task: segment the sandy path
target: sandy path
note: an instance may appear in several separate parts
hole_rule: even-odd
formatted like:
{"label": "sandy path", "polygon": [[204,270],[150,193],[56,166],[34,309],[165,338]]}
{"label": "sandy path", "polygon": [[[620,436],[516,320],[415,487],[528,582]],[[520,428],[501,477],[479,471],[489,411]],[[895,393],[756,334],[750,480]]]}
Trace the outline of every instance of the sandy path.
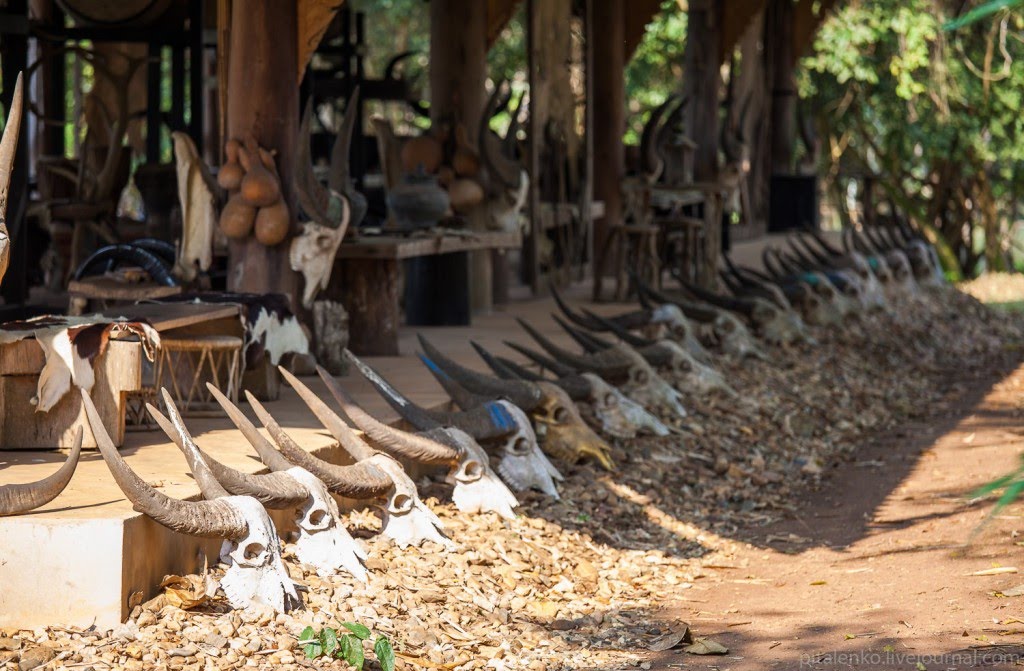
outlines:
{"label": "sandy path", "polygon": [[[1000,593],[1024,582],[1024,511],[1024,504],[1008,507],[965,546],[979,522],[991,511],[990,503],[967,505],[961,495],[1011,469],[1024,449],[1024,370],[1023,366],[1007,376],[990,370],[959,381],[933,410],[931,421],[913,424],[861,446],[855,461],[834,465],[817,489],[800,497],[794,518],[767,528],[748,530],[730,568],[719,568],[695,583],[665,615],[689,622],[695,631],[729,647],[728,656],[698,657],[673,650],[648,658],[654,668],[781,669],[920,669],[1014,668],[1015,657],[1024,665],[1024,597],[1004,597]],[[1020,568],[1020,572],[977,577],[968,574],[998,566]]]}

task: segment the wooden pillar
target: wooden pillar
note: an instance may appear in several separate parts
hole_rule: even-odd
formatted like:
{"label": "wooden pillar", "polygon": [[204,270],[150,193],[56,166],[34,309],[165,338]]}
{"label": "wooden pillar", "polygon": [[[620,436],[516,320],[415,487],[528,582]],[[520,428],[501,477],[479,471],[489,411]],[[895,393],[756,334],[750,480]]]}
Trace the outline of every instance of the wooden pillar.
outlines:
{"label": "wooden pillar", "polygon": [[[297,38],[297,11],[295,2],[265,2],[261,0],[233,0],[231,7],[226,103],[227,137],[243,139],[251,133],[262,147],[277,151],[276,164],[281,180],[282,194],[289,206],[295,230],[295,205],[292,186],[292,168],[298,125]],[[298,299],[299,275],[290,269],[288,257],[289,239],[274,247],[264,247],[253,236],[244,240],[232,241],[230,246],[228,286],[231,291],[262,293],[283,293],[291,297],[293,309],[301,309]]]}
{"label": "wooden pillar", "polygon": [[[430,0],[430,67],[431,119],[435,129],[447,125],[452,128],[461,123],[471,139],[475,137],[486,99],[485,84],[487,69],[487,3],[479,0]],[[489,311],[493,304],[491,256],[488,250],[469,253],[470,304],[474,312]],[[468,216],[471,228],[482,231],[486,226],[486,209],[480,206]]]}
{"label": "wooden pillar", "polygon": [[771,0],[766,25],[766,31],[772,41],[771,52],[773,71],[771,107],[771,143],[772,169],[774,174],[789,174],[793,172],[793,156],[796,139],[796,108],[798,100],[795,78],[795,59],[793,51],[794,10],[792,0]]}
{"label": "wooden pillar", "polygon": [[[593,19],[590,23],[592,32],[586,39],[593,42],[593,158],[592,169],[595,200],[604,202],[604,217],[595,223],[593,247],[599,255],[612,228],[622,223],[622,198],[621,187],[625,172],[625,151],[623,139],[625,128],[625,78],[624,6],[622,0],[601,0],[592,3]],[[595,272],[601,272],[599,265],[611,269],[615,264],[595,263]],[[595,277],[595,287],[599,283]]]}
{"label": "wooden pillar", "polygon": [[[687,128],[689,134],[698,144],[695,154],[694,171],[695,180],[707,184],[718,182],[719,95],[721,86],[719,63],[722,35],[722,5],[715,0],[691,0],[689,7],[686,46],[684,56],[684,95],[689,101],[687,108]],[[718,261],[721,250],[721,226],[720,195],[712,190],[707,190],[704,235],[705,239],[704,258],[699,279],[702,284],[711,285],[716,281]]]}
{"label": "wooden pillar", "polygon": [[[19,137],[7,197],[6,222],[10,239],[10,261],[0,293],[7,305],[23,304],[29,296],[27,274],[28,264],[33,262],[29,258],[25,221],[25,214],[29,199],[28,186],[29,160],[28,123],[28,97],[23,93],[23,111]],[[0,57],[4,66],[2,70],[2,89],[0,101],[6,113],[10,108],[18,75],[28,67],[28,32],[6,34],[0,46]],[[8,12],[21,16],[29,16],[26,0],[13,0],[7,4]],[[28,90],[28,82],[23,82],[23,86]]]}
{"label": "wooden pillar", "polygon": [[[563,170],[563,165],[549,159],[566,159],[570,164],[575,159],[573,94],[566,65],[571,59],[571,23],[572,9],[570,0],[529,0],[527,4],[528,70],[530,98],[530,111],[528,132],[530,169],[529,205],[531,236],[525,259],[527,263],[527,278],[534,294],[547,292],[547,283],[557,284],[554,267],[547,279],[541,276],[538,252],[540,242],[546,234],[541,213],[542,201],[559,204],[565,194],[557,193],[557,188],[548,188],[549,193],[543,193],[542,177],[553,186],[557,183],[557,172]],[[566,137],[566,156],[557,156],[548,142],[549,134]],[[571,250],[567,249],[563,252],[568,256]]]}

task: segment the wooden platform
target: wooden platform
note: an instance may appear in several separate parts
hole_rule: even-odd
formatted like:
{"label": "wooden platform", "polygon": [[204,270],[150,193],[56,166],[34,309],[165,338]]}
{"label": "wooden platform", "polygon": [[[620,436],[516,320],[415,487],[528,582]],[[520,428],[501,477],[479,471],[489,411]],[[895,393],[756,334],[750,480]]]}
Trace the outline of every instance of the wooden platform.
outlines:
{"label": "wooden platform", "polygon": [[[202,566],[202,553],[214,562],[218,544],[173,533],[133,510],[112,479],[100,455],[84,452],[78,470],[64,493],[45,507],[26,515],[0,519],[0,628],[28,628],[54,624],[111,627],[127,616],[133,593],[149,599],[165,574],[193,572]],[[511,352],[501,344],[504,339],[528,341],[513,316],[524,316],[544,332],[565,343],[557,326],[547,316],[556,308],[551,300],[509,303],[508,310],[481,317],[473,327],[420,328],[436,345],[464,364],[483,369],[483,365],[469,344],[473,339],[506,356]],[[199,494],[182,456],[160,432],[129,433],[122,452],[132,468],[166,494],[180,498],[197,498]],[[400,356],[367,359],[415,402],[431,407],[446,403],[447,397],[416,357],[415,330],[399,330]],[[200,446],[220,461],[248,473],[262,469],[253,451],[225,418],[185,420]],[[336,456],[334,444],[290,388],[284,385],[281,400],[266,406],[292,436],[307,449],[327,457]],[[0,452],[0,484],[35,481],[52,473],[64,458],[63,452]],[[341,382],[367,410],[388,422],[398,417],[361,377],[348,376]],[[305,380],[322,397],[329,398],[319,378]],[[600,311],[619,311],[622,307],[602,305]],[[572,295],[583,296],[587,291],[579,287]]]}

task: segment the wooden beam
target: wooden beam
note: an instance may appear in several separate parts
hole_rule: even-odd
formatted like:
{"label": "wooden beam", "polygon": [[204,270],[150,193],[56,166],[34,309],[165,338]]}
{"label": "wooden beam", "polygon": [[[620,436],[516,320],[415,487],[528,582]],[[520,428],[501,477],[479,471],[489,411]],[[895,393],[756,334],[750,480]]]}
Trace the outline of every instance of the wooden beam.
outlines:
{"label": "wooden beam", "polygon": [[345,4],[345,0],[298,0],[297,12],[298,16],[298,81],[301,82],[305,69],[332,21],[341,7]]}
{"label": "wooden beam", "polygon": [[[295,79],[298,35],[296,4],[289,2],[265,2],[261,0],[232,0],[230,10],[230,29],[226,94],[227,137],[243,139],[251,134],[262,147],[276,151],[276,163],[280,178],[282,195],[290,208],[292,230],[296,229],[292,177],[295,145],[298,129],[298,84]],[[228,290],[257,293],[283,293],[292,298],[293,309],[299,309],[297,297],[299,287],[298,274],[291,270],[288,257],[289,238],[275,247],[265,247],[253,237],[230,242]]]}
{"label": "wooden beam", "polygon": [[521,0],[487,0],[487,31],[486,48],[489,50],[495,43],[506,26],[514,15]]}
{"label": "wooden beam", "polygon": [[738,44],[751,22],[767,6],[767,0],[725,0],[723,14],[722,38],[719,62],[721,63],[726,61]]}
{"label": "wooden beam", "polygon": [[623,21],[624,61],[627,62],[631,59],[644,35],[647,26],[660,11],[661,0],[634,0],[629,3],[628,8],[621,20]]}

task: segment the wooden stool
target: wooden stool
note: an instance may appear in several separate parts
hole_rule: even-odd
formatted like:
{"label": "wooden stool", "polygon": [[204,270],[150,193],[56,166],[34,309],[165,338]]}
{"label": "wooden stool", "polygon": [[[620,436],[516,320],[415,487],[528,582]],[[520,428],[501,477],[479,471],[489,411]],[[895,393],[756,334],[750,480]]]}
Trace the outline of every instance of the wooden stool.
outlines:
{"label": "wooden stool", "polygon": [[205,414],[220,414],[219,405],[204,385],[209,381],[233,401],[237,401],[241,375],[241,357],[242,339],[234,336],[207,335],[187,337],[162,337],[156,375],[156,389],[167,387],[182,413],[197,416]]}

